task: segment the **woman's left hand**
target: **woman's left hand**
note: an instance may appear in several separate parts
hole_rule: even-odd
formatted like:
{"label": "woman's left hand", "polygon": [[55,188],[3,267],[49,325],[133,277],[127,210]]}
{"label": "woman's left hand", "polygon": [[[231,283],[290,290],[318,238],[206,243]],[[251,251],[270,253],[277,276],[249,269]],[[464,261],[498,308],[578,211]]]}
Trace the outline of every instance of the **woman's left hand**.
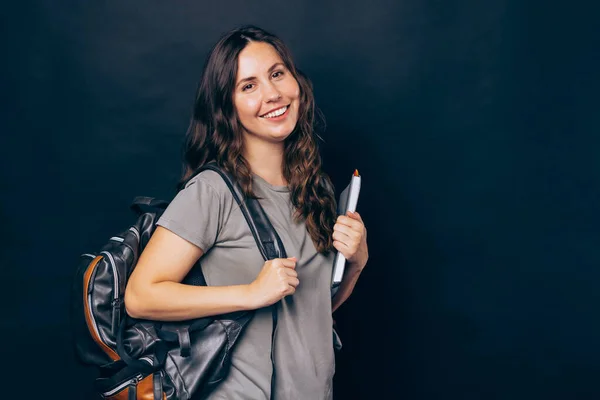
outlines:
{"label": "woman's left hand", "polygon": [[346,259],[351,267],[362,270],[366,264],[368,259],[368,248],[366,240],[367,233],[363,221],[358,213],[349,211],[346,215],[340,215],[337,219],[332,237],[333,239],[333,245]]}

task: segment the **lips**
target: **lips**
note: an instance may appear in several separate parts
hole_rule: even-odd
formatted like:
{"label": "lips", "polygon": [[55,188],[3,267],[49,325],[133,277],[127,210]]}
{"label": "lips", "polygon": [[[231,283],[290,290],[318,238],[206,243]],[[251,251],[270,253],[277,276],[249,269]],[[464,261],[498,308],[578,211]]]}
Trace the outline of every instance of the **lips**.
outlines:
{"label": "lips", "polygon": [[289,107],[289,105],[287,105],[272,110],[260,116],[262,118],[274,118],[279,116],[285,113]]}

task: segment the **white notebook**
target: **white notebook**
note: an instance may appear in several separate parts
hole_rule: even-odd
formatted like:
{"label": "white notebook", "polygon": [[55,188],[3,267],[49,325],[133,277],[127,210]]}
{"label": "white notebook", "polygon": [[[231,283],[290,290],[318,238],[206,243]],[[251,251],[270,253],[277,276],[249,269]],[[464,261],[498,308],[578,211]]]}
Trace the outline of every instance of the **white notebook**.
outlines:
{"label": "white notebook", "polygon": [[[338,202],[337,211],[338,215],[346,215],[347,211],[355,212],[357,206],[361,185],[361,177],[356,169],[348,185],[341,193]],[[332,276],[332,296],[336,293],[343,277],[346,261],[345,257],[339,252],[335,254]]]}

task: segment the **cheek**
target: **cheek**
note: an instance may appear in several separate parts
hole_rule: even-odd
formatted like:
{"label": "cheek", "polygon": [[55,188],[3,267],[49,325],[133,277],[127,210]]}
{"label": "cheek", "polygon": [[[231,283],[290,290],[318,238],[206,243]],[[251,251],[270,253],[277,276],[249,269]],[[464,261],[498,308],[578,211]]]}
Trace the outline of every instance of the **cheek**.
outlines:
{"label": "cheek", "polygon": [[238,115],[241,120],[254,117],[259,113],[260,109],[260,101],[252,97],[244,97],[246,98],[236,100],[235,104]]}
{"label": "cheek", "polygon": [[294,80],[293,88],[292,93],[293,93],[293,97],[294,99],[298,99],[300,96],[300,88],[297,82]]}
{"label": "cheek", "polygon": [[285,81],[282,90],[286,96],[287,97],[292,100],[296,100],[299,98],[300,94],[300,88],[296,80],[292,78]]}

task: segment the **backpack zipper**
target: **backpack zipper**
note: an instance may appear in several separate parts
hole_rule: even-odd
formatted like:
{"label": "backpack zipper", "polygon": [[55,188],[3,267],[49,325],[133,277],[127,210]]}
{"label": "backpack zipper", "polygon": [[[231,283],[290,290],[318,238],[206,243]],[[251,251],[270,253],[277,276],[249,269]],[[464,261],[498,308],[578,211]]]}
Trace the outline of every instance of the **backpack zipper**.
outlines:
{"label": "backpack zipper", "polygon": [[119,278],[115,262],[113,256],[108,251],[104,251],[100,253],[108,256],[108,260],[113,272],[114,280],[114,288],[113,299],[111,303],[113,308],[113,311],[111,327],[111,334],[116,335],[119,322],[121,318],[120,315],[120,310],[119,287]]}
{"label": "backpack zipper", "polygon": [[105,251],[104,251],[100,254],[105,254],[108,258],[109,263],[112,269],[114,278],[114,288],[113,301],[117,301],[118,297],[119,282],[118,281],[119,279],[115,261],[113,257],[109,252]]}
{"label": "backpack zipper", "polygon": [[109,397],[125,388],[127,386],[139,383],[143,378],[144,377],[140,374],[139,374],[128,380],[123,382],[114,388],[109,391],[102,393],[103,398],[104,397]]}

